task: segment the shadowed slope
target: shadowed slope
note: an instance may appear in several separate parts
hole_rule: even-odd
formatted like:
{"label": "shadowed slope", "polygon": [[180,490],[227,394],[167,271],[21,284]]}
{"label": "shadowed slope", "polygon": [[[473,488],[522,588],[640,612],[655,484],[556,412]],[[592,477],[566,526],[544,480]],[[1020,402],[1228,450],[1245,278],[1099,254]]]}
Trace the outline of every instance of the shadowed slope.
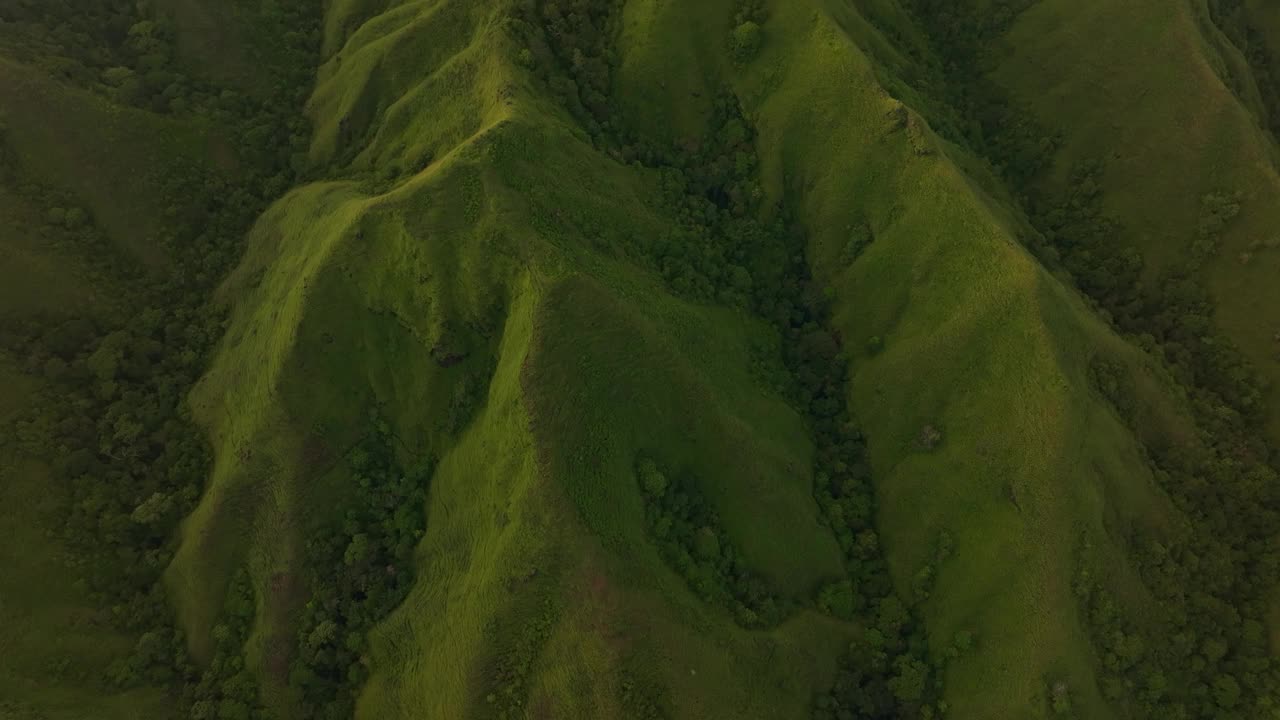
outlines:
{"label": "shadowed slope", "polygon": [[[1020,16],[1008,35],[1008,52],[1001,55],[994,78],[1035,111],[1044,125],[1065,138],[1055,162],[1054,184],[1066,182],[1074,162],[1101,160],[1102,208],[1120,221],[1124,233],[1116,242],[1137,245],[1147,262],[1147,283],[1171,266],[1199,259],[1215,302],[1217,323],[1271,385],[1280,377],[1273,336],[1280,324],[1271,290],[1280,255],[1271,250],[1273,229],[1280,220],[1280,185],[1274,141],[1257,114],[1257,87],[1243,55],[1193,3],[1136,2],[1111,3],[1094,0],[1080,3],[1040,2]],[[1237,196],[1240,213],[1204,239],[1200,230],[1212,210],[1206,199],[1214,195]],[[1266,409],[1275,436],[1276,402]],[[1161,63],[1137,63],[1131,58],[1159,56]]]}

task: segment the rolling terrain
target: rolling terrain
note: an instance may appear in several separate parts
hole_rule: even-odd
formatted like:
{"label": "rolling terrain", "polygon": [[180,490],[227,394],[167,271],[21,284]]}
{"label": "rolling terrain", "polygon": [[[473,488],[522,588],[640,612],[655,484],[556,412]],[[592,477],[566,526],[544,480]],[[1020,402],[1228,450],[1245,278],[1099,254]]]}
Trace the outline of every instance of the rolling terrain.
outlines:
{"label": "rolling terrain", "polygon": [[1266,718],[1280,713],[1277,431],[1275,269],[1280,18],[1264,1],[778,0],[282,0],[0,3],[0,459],[0,649],[0,718]]}

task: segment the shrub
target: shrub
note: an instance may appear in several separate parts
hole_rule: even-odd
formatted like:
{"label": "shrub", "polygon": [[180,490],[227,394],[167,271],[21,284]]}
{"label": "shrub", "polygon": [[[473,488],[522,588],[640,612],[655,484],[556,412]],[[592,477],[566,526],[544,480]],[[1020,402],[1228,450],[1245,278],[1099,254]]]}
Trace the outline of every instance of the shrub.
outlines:
{"label": "shrub", "polygon": [[940,444],[943,438],[941,431],[932,424],[927,424],[922,428],[918,438],[918,442],[921,447],[926,450],[933,450]]}

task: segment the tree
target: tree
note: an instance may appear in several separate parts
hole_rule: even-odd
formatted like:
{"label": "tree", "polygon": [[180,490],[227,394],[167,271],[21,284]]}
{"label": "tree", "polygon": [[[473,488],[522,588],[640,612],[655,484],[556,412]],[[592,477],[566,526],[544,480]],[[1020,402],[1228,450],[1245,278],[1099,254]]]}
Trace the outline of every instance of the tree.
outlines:
{"label": "tree", "polygon": [[650,459],[644,459],[639,462],[638,473],[642,488],[646,494],[653,498],[660,498],[665,494],[669,484],[667,478],[658,468],[655,462]]}
{"label": "tree", "polygon": [[356,566],[363,565],[368,559],[372,552],[368,535],[364,533],[357,533],[352,537],[344,554],[344,563],[348,566]]}
{"label": "tree", "polygon": [[747,62],[754,58],[759,51],[763,40],[762,28],[756,22],[748,21],[739,25],[734,29],[732,39],[732,51],[735,59],[741,62]]}
{"label": "tree", "polygon": [[853,618],[855,610],[855,595],[852,581],[844,580],[825,586],[819,594],[818,603],[820,608],[838,618],[849,620]]}
{"label": "tree", "polygon": [[921,447],[926,450],[933,450],[942,442],[942,433],[933,424],[928,424],[923,427],[918,438],[918,441]]}
{"label": "tree", "polygon": [[128,341],[127,333],[118,331],[110,334],[100,343],[98,348],[88,357],[86,365],[100,381],[111,382],[116,378],[120,364],[124,357],[124,351]]}
{"label": "tree", "polygon": [[895,674],[888,682],[889,688],[900,702],[908,706],[918,706],[923,700],[929,675],[929,667],[922,661],[910,655],[904,655],[899,656],[894,662]]}
{"label": "tree", "polygon": [[1234,677],[1227,675],[1222,675],[1213,682],[1213,695],[1218,706],[1226,710],[1234,708],[1239,702],[1241,695],[1241,687]]}
{"label": "tree", "polygon": [[145,525],[160,525],[164,523],[174,506],[174,497],[163,493],[155,492],[148,499],[136,507],[130,516],[134,522]]}

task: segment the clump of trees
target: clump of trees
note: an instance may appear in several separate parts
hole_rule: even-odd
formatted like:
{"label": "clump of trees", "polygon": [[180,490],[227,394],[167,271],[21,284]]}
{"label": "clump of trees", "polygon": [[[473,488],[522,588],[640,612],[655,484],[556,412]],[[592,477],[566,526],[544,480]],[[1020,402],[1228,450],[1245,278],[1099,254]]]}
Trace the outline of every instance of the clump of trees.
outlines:
{"label": "clump of trees", "polygon": [[645,502],[645,515],[649,531],[669,565],[684,578],[700,597],[730,609],[738,623],[746,627],[772,626],[782,621],[793,609],[787,601],[772,592],[765,581],[742,562],[736,549],[720,524],[719,518],[691,480],[678,478],[673,483],[652,458],[642,457],[637,463],[637,477]]}
{"label": "clump of trees", "polygon": [[148,593],[171,556],[171,535],[178,521],[193,508],[210,465],[209,449],[182,407],[186,393],[200,370],[199,362],[217,336],[217,319],[188,305],[178,305],[167,312],[153,307],[142,310],[123,326],[107,328],[83,317],[57,322],[10,323],[0,338],[10,352],[24,359],[25,370],[50,381],[49,397],[33,406],[32,415],[19,420],[15,429],[31,454],[57,458],[53,471],[69,495],[63,538],[90,561],[84,568],[89,586],[104,601],[116,602]]}
{"label": "clump of trees", "polygon": [[1241,193],[1210,192],[1201,198],[1201,214],[1197,227],[1197,236],[1192,245],[1192,257],[1194,262],[1205,262],[1216,254],[1220,239],[1220,234],[1226,227],[1240,212]]}
{"label": "clump of trees", "polygon": [[742,64],[754,58],[759,51],[763,43],[763,30],[759,24],[751,20],[747,20],[738,25],[733,31],[731,38],[731,51],[734,59]]}
{"label": "clump of trees", "polygon": [[610,109],[613,73],[618,60],[611,46],[619,15],[620,0],[521,0],[517,10],[517,19],[524,23],[524,38],[529,43],[523,64],[532,65],[554,95],[596,140],[601,141],[610,130]]}
{"label": "clump of trees", "polygon": [[259,698],[257,678],[251,669],[246,666],[243,656],[243,647],[249,636],[256,613],[254,590],[247,571],[240,569],[233,577],[219,622],[213,627],[214,653],[206,668],[200,673],[198,682],[184,686],[184,705],[190,705],[189,716],[194,720],[250,720],[266,717]]}
{"label": "clump of trees", "polygon": [[77,2],[70,0],[3,0],[0,4],[0,46],[12,59],[35,65],[63,79],[89,84],[96,82],[96,74],[100,69],[121,64],[126,51],[125,44],[130,29],[139,19],[137,4],[130,0],[92,0]]}
{"label": "clump of trees", "polygon": [[248,720],[266,717],[259,698],[257,678],[244,661],[241,651],[251,632],[256,612],[256,597],[248,571],[241,567],[232,576],[216,623],[211,630],[213,645],[211,658],[203,668],[198,668],[188,656],[185,634],[169,625],[169,609],[161,586],[156,585],[148,596],[135,598],[130,609],[115,606],[116,615],[123,618],[128,629],[141,631],[132,653],[113,664],[107,671],[107,680],[118,688],[129,688],[142,684],[178,686],[179,703],[193,720]]}
{"label": "clump of trees", "polygon": [[159,113],[236,114],[238,105],[262,103],[262,107],[294,107],[305,98],[298,96],[299,88],[306,88],[314,62],[314,49],[318,44],[317,4],[312,0],[284,0],[263,4],[243,27],[257,36],[249,43],[258,49],[256,59],[279,81],[260,98],[217,86],[187,69],[177,55],[174,30],[166,15],[151,3],[134,0],[0,0],[0,45],[9,57],[39,67],[62,80],[99,93],[119,102]]}
{"label": "clump of trees", "polygon": [[345,504],[346,510],[340,522],[316,535],[307,545],[311,595],[298,622],[298,646],[289,675],[290,685],[301,692],[304,715],[316,718],[350,718],[354,712],[356,693],[369,673],[368,632],[406,598],[414,580],[412,554],[425,530],[427,484],[434,469],[434,459],[421,460],[406,472],[396,459],[394,437],[388,424],[373,415],[373,431],[348,452],[345,462],[353,480],[354,496]]}
{"label": "clump of trees", "polygon": [[937,718],[945,711],[945,704],[936,698],[940,695],[941,679],[934,667],[925,660],[928,656],[927,639],[920,624],[913,620],[911,610],[895,595],[888,595],[877,602],[870,610],[866,628],[860,631],[852,642],[831,689],[814,699],[812,717],[816,720],[843,720],[847,718]]}

